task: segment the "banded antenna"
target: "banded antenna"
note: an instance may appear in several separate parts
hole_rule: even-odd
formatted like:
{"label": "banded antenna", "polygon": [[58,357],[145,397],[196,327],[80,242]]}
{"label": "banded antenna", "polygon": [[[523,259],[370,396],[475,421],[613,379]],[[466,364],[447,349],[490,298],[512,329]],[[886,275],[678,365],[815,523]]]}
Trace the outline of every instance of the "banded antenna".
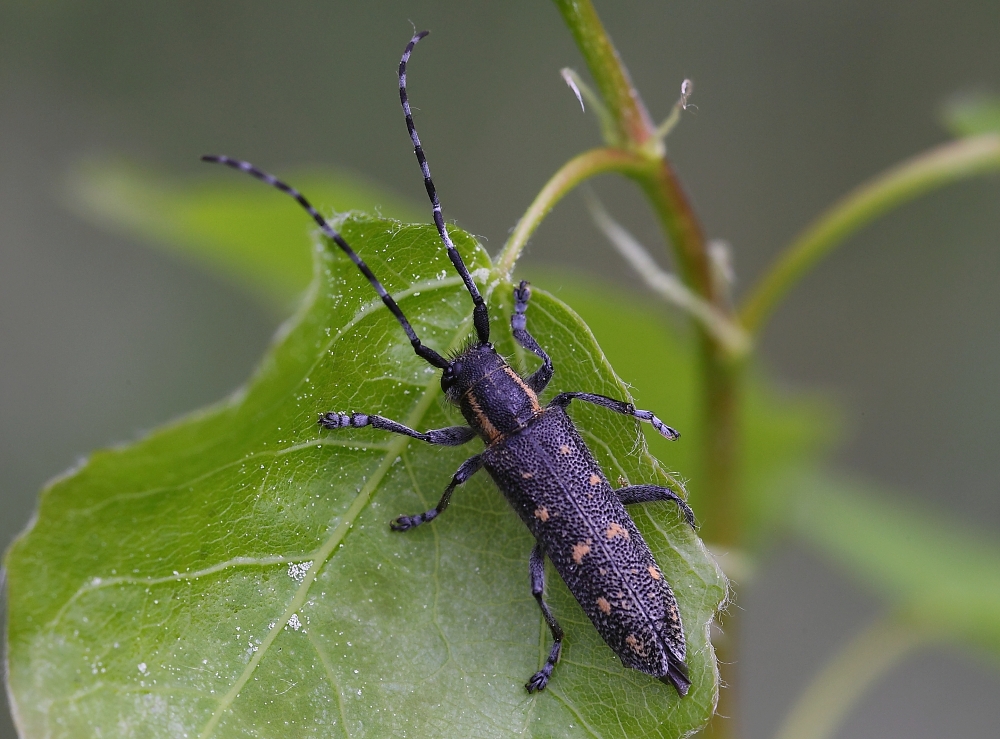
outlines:
{"label": "banded antenna", "polygon": [[489,343],[489,319],[486,305],[459,253],[450,238],[443,217],[441,206],[421,143],[414,124],[406,90],[406,67],[412,50],[419,41],[429,34],[429,31],[422,31],[413,36],[407,45],[401,59],[398,72],[400,100],[404,111],[407,128],[414,147],[414,151],[422,172],[427,193],[432,205],[434,221],[442,241],[447,249],[449,258],[462,278],[474,304],[473,320],[479,343],[484,344]]}
{"label": "banded antenna", "polygon": [[294,188],[247,162],[220,155],[207,155],[202,157],[202,161],[222,164],[242,171],[272,186],[294,198],[309,214],[319,226],[323,233],[340,247],[366,277],[383,302],[395,317],[405,331],[416,354],[435,367],[443,369],[449,366],[449,362],[435,351],[422,344],[409,322],[394,300],[388,293],[366,264],[328,222],[310,203],[305,197]]}

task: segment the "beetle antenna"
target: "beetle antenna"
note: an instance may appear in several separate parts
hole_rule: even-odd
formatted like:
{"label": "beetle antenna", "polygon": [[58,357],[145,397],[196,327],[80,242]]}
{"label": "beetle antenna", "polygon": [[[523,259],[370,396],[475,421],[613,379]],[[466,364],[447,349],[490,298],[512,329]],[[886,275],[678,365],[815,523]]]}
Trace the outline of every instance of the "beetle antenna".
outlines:
{"label": "beetle antenna", "polygon": [[474,304],[473,320],[479,342],[484,344],[489,342],[489,319],[486,305],[459,253],[450,238],[443,217],[440,203],[422,146],[414,124],[406,90],[406,67],[411,53],[415,45],[430,32],[422,31],[414,35],[406,46],[399,65],[399,92],[408,131],[414,147],[414,151],[422,172],[427,193],[432,205],[434,222],[450,258],[471,296]]}
{"label": "beetle antenna", "polygon": [[433,350],[422,344],[409,322],[399,307],[370,269],[342,237],[299,191],[248,162],[234,159],[224,155],[207,155],[202,157],[202,161],[222,164],[242,171],[272,186],[294,198],[309,214],[319,226],[323,233],[340,247],[366,277],[381,299],[395,317],[405,331],[416,354],[435,367],[443,369],[450,363]]}

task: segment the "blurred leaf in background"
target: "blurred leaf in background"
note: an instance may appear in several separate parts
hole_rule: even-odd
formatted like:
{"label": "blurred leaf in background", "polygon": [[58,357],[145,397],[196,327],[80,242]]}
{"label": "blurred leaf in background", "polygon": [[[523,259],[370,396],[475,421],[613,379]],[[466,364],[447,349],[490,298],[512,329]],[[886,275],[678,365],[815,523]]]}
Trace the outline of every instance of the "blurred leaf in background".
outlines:
{"label": "blurred leaf in background", "polygon": [[[192,261],[201,267],[235,281],[284,312],[309,284],[311,274],[309,225],[295,205],[252,182],[212,172],[196,183],[178,183],[166,175],[119,160],[93,160],[81,163],[68,177],[69,204],[82,216],[101,225],[122,231]],[[357,210],[407,222],[423,221],[423,211],[356,174],[333,171],[304,170],[288,174],[288,181],[307,194],[316,208],[326,215]]]}
{"label": "blurred leaf in background", "polygon": [[938,637],[967,644],[1000,658],[1000,547],[994,538],[949,521],[946,507],[934,512],[916,504],[901,505],[904,496],[891,496],[878,485],[841,476],[823,475],[799,481],[803,493],[794,513],[794,530],[888,601],[904,620]]}

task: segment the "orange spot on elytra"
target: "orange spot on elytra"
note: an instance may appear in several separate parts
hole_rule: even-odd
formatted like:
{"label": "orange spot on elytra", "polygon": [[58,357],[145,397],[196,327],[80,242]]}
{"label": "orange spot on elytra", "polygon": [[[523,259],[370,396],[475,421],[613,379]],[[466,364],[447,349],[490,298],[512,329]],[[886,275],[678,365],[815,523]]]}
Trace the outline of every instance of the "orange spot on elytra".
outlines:
{"label": "orange spot on elytra", "polygon": [[561,454],[565,455],[569,455],[570,453],[570,449],[568,445],[562,444],[564,445],[561,445],[559,450]]}
{"label": "orange spot on elytra", "polygon": [[621,536],[627,540],[630,539],[629,532],[616,522],[611,522],[608,526],[606,533],[607,540],[611,540],[618,536]]}
{"label": "orange spot on elytra", "polygon": [[636,653],[642,656],[646,656],[646,650],[642,642],[633,634],[629,634],[625,640],[626,644]]}
{"label": "orange spot on elytra", "polygon": [[572,557],[575,563],[580,564],[582,561],[583,557],[591,551],[591,540],[589,539],[583,542],[579,542],[573,546]]}
{"label": "orange spot on elytra", "polygon": [[648,570],[651,576],[655,580],[660,580],[660,574],[655,566],[649,566]]}
{"label": "orange spot on elytra", "polygon": [[550,515],[545,507],[540,507],[534,511],[534,516],[539,519],[543,522],[545,522],[549,519]]}
{"label": "orange spot on elytra", "polygon": [[595,472],[590,475],[589,481],[590,485],[595,486],[600,485],[601,479]]}
{"label": "orange spot on elytra", "polygon": [[604,597],[600,597],[595,601],[601,611],[606,614],[609,614],[611,611],[611,605]]}

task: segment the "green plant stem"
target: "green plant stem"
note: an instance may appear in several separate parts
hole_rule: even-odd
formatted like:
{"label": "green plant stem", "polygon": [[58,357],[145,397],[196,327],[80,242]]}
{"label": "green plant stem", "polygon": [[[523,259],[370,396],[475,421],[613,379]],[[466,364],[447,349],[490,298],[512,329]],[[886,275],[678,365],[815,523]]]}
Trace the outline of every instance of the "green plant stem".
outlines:
{"label": "green plant stem", "polygon": [[605,30],[590,0],[554,0],[587,63],[599,91],[617,125],[619,145],[640,147],[653,137],[654,126],[644,105],[632,84],[627,71]]}
{"label": "green plant stem", "polygon": [[[708,332],[698,327],[703,381],[702,398],[704,423],[702,437],[699,496],[706,512],[701,536],[713,545],[724,548],[738,548],[742,545],[741,502],[739,493],[740,415],[740,392],[744,363]],[[660,160],[652,175],[641,177],[628,173],[643,189],[652,203],[664,229],[670,235],[680,273],[686,284],[727,316],[730,310],[714,279],[701,227],[673,170],[665,160]]]}
{"label": "green plant stem", "polygon": [[535,198],[508,239],[496,261],[494,271],[499,275],[508,279],[522,251],[531,235],[556,204],[569,192],[587,179],[600,174],[615,171],[626,174],[642,172],[651,169],[650,162],[637,154],[617,148],[600,148],[585,152],[571,159],[552,176]]}
{"label": "green plant stem", "polygon": [[753,289],[740,312],[742,323],[750,333],[758,332],[781,298],[815,264],[848,236],[893,207],[946,184],[986,172],[1000,170],[1000,135],[990,134],[949,142],[914,157],[865,182],[836,203],[801,233],[784,252],[762,281]]}
{"label": "green plant stem", "polygon": [[638,177],[628,173],[642,188],[652,204],[665,231],[669,236],[678,263],[679,271],[686,284],[711,303],[727,314],[731,311],[717,291],[707,250],[705,237],[699,221],[673,169],[665,158],[658,158],[655,166]]}
{"label": "green plant stem", "polygon": [[744,507],[740,496],[741,412],[741,398],[745,363],[732,361],[720,356],[715,345],[708,345],[708,337],[703,335],[701,352],[703,385],[704,438],[702,443],[701,488],[702,499],[708,502],[700,535],[715,548],[740,550],[743,543],[742,528]]}
{"label": "green plant stem", "polygon": [[782,726],[776,735],[776,739],[827,739],[832,736],[840,723],[860,697],[880,678],[902,658],[926,640],[926,636],[893,617],[886,617],[879,620],[857,635],[826,665],[807,687],[786,717]]}

